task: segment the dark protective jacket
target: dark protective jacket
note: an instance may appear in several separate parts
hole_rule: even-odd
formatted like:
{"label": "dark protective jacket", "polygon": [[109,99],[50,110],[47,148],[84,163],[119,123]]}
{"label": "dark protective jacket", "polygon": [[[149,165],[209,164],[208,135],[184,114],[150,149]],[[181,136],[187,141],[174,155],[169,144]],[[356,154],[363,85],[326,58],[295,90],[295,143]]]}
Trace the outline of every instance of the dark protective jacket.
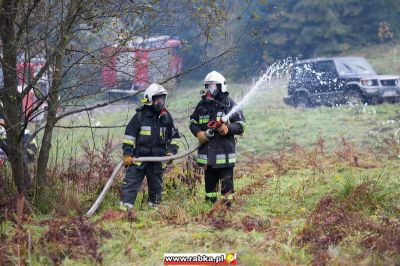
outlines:
{"label": "dark protective jacket", "polygon": [[156,111],[152,106],[144,105],[136,109],[136,113],[127,125],[123,142],[123,155],[130,155],[134,157],[149,156],[164,156],[168,153],[176,154],[178,150],[178,145],[179,133],[174,124],[172,117],[169,112],[160,116],[160,113]]}
{"label": "dark protective jacket", "polygon": [[[231,115],[227,124],[229,131],[226,136],[220,135],[215,129],[215,135],[205,144],[198,149],[197,161],[199,165],[208,165],[217,168],[234,166],[236,160],[235,147],[236,145],[234,135],[238,135],[243,133],[246,125],[244,116],[240,110]],[[190,118],[190,129],[193,135],[197,136],[198,132],[207,130],[207,126],[208,122],[213,120],[218,121],[236,105],[232,99],[228,95],[228,93],[220,93],[218,98],[217,96],[215,100],[210,100],[204,97],[198,104]]]}

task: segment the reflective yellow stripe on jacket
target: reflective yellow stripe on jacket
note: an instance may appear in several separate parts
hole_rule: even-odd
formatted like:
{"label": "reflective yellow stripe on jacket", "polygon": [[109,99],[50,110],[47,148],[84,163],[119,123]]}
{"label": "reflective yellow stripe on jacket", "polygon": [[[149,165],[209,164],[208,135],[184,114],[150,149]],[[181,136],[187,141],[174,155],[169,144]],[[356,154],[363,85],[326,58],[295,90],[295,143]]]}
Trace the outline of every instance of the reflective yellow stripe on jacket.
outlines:
{"label": "reflective yellow stripe on jacket", "polygon": [[135,137],[129,135],[125,135],[123,140],[123,144],[131,145],[131,146],[135,147]]}

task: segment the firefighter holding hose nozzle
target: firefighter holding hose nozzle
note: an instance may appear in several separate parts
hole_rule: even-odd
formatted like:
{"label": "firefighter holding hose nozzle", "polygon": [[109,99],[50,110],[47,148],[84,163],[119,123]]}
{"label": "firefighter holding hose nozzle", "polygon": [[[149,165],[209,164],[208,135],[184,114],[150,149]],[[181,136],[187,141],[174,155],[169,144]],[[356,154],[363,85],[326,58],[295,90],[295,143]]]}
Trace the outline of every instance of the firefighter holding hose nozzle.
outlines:
{"label": "firefighter holding hose nozzle", "polygon": [[225,79],[220,73],[213,71],[206,75],[204,82],[205,88],[202,94],[202,98],[196,107],[193,113],[190,117],[190,129],[193,135],[197,137],[202,146],[198,149],[197,160],[198,165],[205,167],[205,199],[214,202],[218,199],[219,187],[221,186],[222,199],[230,206],[234,191],[233,170],[236,161],[235,148],[236,144],[234,136],[239,135],[243,133],[246,125],[244,117],[240,109],[227,117],[227,115],[236,104],[229,96]]}
{"label": "firefighter holding hose nozzle", "polygon": [[141,187],[144,178],[146,175],[149,192],[149,206],[154,207],[161,203],[162,197],[163,181],[162,177],[165,169],[165,164],[158,162],[139,162],[134,159],[138,157],[159,156],[164,156],[176,154],[178,150],[178,142],[179,134],[174,124],[172,117],[165,107],[168,92],[160,85],[153,82],[145,91],[143,101],[144,105],[136,109],[136,113],[130,121],[126,128],[123,143],[123,163],[127,168],[126,174],[122,186],[122,200],[120,203],[120,209],[125,210],[133,208],[136,197]]}

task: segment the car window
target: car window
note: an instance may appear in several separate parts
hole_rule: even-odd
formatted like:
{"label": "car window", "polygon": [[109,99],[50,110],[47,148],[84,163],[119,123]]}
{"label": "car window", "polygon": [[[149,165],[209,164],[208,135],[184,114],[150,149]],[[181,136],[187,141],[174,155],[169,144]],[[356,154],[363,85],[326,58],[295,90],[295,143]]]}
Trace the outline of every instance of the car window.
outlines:
{"label": "car window", "polygon": [[333,61],[329,60],[327,61],[323,61],[306,63],[294,66],[292,70],[292,80],[299,82],[305,82],[310,81],[312,82],[316,80],[324,79],[328,78],[330,79],[336,77],[337,73],[335,65]]}
{"label": "car window", "polygon": [[375,75],[376,73],[373,68],[368,62],[368,61],[363,58],[342,58],[344,59],[339,59],[335,60],[337,68],[340,75],[371,75]]}
{"label": "car window", "polygon": [[335,65],[333,61],[318,61],[320,62],[316,62],[314,66],[314,72],[315,72],[317,76],[325,75],[330,77],[338,75],[337,74]]}
{"label": "car window", "polygon": [[312,74],[312,64],[301,64],[299,65],[295,65],[291,70],[291,79],[296,81],[300,81],[307,78],[310,78]]}

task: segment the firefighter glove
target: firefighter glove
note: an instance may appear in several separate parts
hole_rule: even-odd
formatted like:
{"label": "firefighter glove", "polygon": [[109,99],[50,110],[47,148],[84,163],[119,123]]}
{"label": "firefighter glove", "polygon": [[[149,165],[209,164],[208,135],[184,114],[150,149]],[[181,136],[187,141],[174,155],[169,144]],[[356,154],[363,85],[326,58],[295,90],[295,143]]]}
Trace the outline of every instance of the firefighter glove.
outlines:
{"label": "firefighter glove", "polygon": [[217,128],[219,134],[223,136],[227,135],[229,131],[229,127],[225,124],[222,124],[219,128],[218,126],[218,130]]}
{"label": "firefighter glove", "polygon": [[130,155],[124,155],[123,158],[123,163],[125,166],[129,166],[133,164],[135,163],[133,162],[135,162],[133,157]]}
{"label": "firefighter glove", "polygon": [[209,140],[206,135],[206,132],[205,131],[201,131],[197,133],[197,137],[200,143],[203,144],[207,143]]}

